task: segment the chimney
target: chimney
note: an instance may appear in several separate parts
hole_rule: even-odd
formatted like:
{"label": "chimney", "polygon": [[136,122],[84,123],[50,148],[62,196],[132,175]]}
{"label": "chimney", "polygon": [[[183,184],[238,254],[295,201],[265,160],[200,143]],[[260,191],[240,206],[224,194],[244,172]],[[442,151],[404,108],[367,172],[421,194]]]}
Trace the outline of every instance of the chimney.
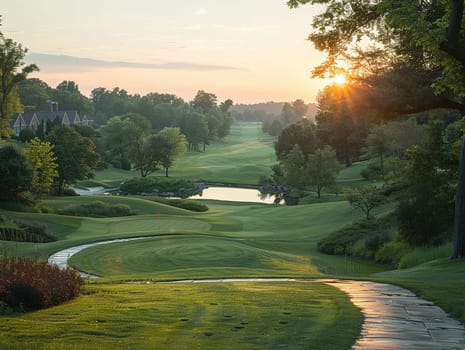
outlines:
{"label": "chimney", "polygon": [[58,102],[50,100],[47,100],[46,102],[47,106],[47,110],[51,112],[58,112]]}

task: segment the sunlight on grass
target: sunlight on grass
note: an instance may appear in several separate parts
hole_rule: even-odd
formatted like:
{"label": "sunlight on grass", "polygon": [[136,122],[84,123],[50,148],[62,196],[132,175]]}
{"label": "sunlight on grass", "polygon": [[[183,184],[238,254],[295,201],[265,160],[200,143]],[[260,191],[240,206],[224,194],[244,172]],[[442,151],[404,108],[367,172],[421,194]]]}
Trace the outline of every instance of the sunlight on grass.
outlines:
{"label": "sunlight on grass", "polygon": [[323,349],[341,349],[350,347],[359,332],[362,319],[360,312],[349,302],[344,294],[328,286],[315,283],[229,283],[225,284],[135,285],[112,285],[92,284],[86,287],[86,295],[65,305],[24,315],[3,318],[0,330],[2,348],[22,348],[75,349],[78,343],[80,349],[195,349],[272,349],[281,347]]}

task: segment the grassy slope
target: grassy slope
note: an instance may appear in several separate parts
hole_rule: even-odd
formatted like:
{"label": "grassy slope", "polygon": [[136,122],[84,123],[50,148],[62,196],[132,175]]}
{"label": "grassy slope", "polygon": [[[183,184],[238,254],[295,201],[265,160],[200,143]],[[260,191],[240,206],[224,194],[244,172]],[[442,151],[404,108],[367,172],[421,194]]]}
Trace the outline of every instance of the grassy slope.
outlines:
{"label": "grassy slope", "polygon": [[86,287],[87,294],[64,305],[16,317],[3,317],[0,326],[0,348],[5,349],[121,349],[274,349],[282,347],[297,349],[314,349],[329,350],[348,349],[358,335],[361,315],[344,294],[326,285],[311,283],[230,283],[224,284],[141,285],[113,284],[94,284]]}
{"label": "grassy slope", "polygon": [[267,176],[271,173],[270,166],[275,163],[275,158],[273,146],[273,139],[269,136],[262,133],[260,129],[260,124],[256,123],[235,123],[231,129],[231,133],[226,139],[214,142],[211,146],[207,146],[207,152],[191,152],[187,153],[176,162],[171,172],[172,176],[187,178],[201,179],[206,181],[245,184],[257,184],[261,175]]}

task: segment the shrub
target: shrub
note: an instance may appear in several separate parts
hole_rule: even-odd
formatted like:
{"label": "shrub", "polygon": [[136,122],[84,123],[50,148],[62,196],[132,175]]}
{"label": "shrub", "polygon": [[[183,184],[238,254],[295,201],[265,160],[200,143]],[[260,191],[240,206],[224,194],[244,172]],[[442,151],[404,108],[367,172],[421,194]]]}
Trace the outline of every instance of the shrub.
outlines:
{"label": "shrub", "polygon": [[86,204],[82,204],[78,206],[66,208],[58,211],[59,214],[66,215],[76,216],[95,217],[117,217],[135,215],[136,213],[132,211],[130,207],[122,204],[112,205],[100,201],[96,201],[91,203]]}
{"label": "shrub", "polygon": [[153,201],[165,204],[179,208],[188,210],[196,212],[205,212],[209,210],[208,206],[204,204],[197,201],[192,200],[180,199],[171,199],[160,197],[156,197],[152,199]]}
{"label": "shrub", "polygon": [[28,310],[44,308],[60,304],[69,300],[79,295],[83,281],[78,272],[72,269],[61,270],[55,265],[50,265],[45,262],[40,262],[19,258],[0,258],[0,300],[12,307]]}
{"label": "shrub", "polygon": [[13,220],[3,215],[0,215],[0,239],[7,241],[32,242],[37,243],[44,243],[49,242],[56,241],[56,237],[48,231],[48,227],[45,223],[39,222],[30,222],[22,220]]}
{"label": "shrub", "polygon": [[144,178],[134,178],[125,182],[120,186],[120,190],[125,193],[136,195],[138,194],[170,196],[175,196],[185,198],[200,192],[196,184],[187,181],[182,179],[176,179],[163,177],[146,177]]}
{"label": "shrub", "polygon": [[19,134],[19,140],[24,143],[30,141],[35,137],[35,133],[32,129],[28,128],[24,128],[26,129],[22,129]]}
{"label": "shrub", "polygon": [[391,265],[395,267],[398,267],[399,262],[406,250],[406,247],[404,243],[395,241],[390,241],[392,242],[387,242],[377,251],[375,256],[375,260],[381,263]]}
{"label": "shrub", "polygon": [[381,168],[379,164],[375,163],[370,163],[370,164],[360,172],[361,176],[367,180],[374,180],[379,179],[382,177],[381,172]]}
{"label": "shrub", "polygon": [[73,189],[69,188],[65,188],[64,190],[63,188],[62,195],[65,196],[78,196],[80,195],[76,193]]}
{"label": "shrub", "polygon": [[43,243],[55,241],[58,239],[54,235],[50,233],[47,224],[42,222],[35,221],[31,222],[22,220],[14,220],[21,228],[26,234],[27,240],[25,241],[34,242],[41,242]]}
{"label": "shrub", "polygon": [[389,239],[389,234],[392,230],[392,226],[391,217],[381,219],[367,219],[356,222],[337,231],[320,240],[317,245],[318,250],[326,254],[339,255],[343,254],[366,258],[374,258],[378,249]]}

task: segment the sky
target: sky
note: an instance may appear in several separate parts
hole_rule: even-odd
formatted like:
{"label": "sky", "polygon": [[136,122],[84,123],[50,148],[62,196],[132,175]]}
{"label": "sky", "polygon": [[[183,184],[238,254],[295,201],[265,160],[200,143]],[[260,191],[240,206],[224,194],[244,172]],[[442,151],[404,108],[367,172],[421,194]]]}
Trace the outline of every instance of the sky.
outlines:
{"label": "sky", "polygon": [[316,10],[309,5],[289,10],[285,0],[44,0],[2,0],[0,11],[2,18],[1,32],[29,49],[25,62],[38,64],[40,71],[30,76],[43,80],[53,87],[65,80],[75,81],[84,95],[89,96],[93,89],[99,87],[110,89],[117,87],[127,90],[131,94],[145,94],[153,92],[174,94],[188,101],[193,99],[198,90],[214,93],[220,102],[230,98],[236,103],[254,103],[272,101],[291,101],[302,99],[307,102],[315,102],[318,91],[324,87],[325,81],[311,78],[311,70],[325,58],[307,39]]}

